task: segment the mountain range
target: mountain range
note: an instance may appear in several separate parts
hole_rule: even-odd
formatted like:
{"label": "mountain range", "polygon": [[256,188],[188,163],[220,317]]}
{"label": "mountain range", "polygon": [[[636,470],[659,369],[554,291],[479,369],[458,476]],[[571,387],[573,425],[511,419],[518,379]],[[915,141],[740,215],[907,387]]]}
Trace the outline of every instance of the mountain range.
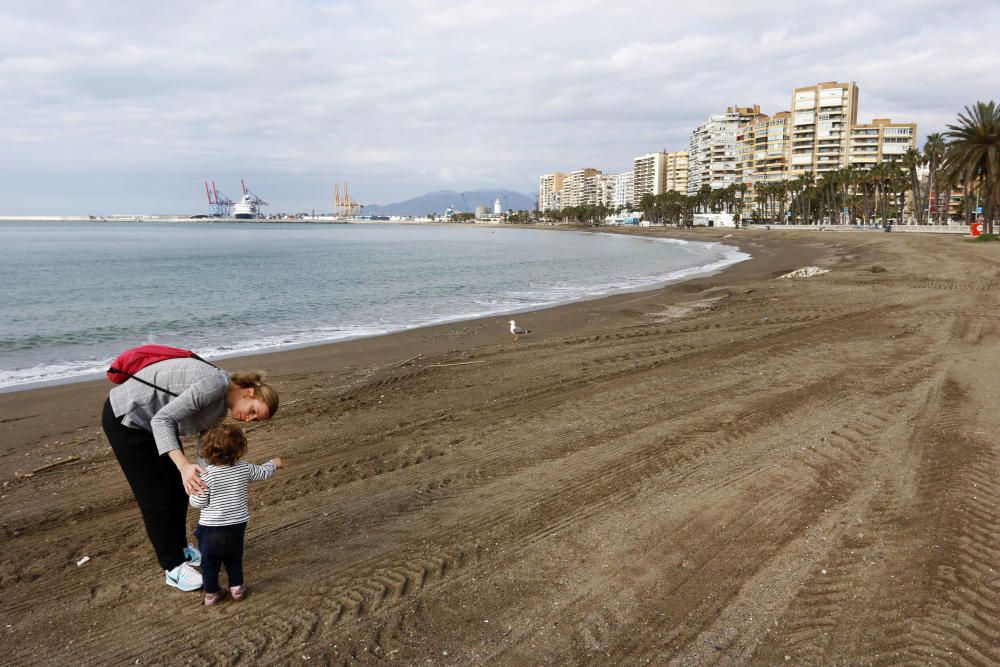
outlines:
{"label": "mountain range", "polygon": [[452,207],[455,212],[475,212],[476,206],[485,206],[488,212],[492,212],[495,200],[499,197],[504,210],[534,210],[536,203],[535,195],[528,195],[504,189],[481,189],[459,192],[450,190],[430,192],[404,201],[382,205],[373,204],[364,206],[361,211],[361,215],[422,216],[430,214],[444,214],[448,207]]}

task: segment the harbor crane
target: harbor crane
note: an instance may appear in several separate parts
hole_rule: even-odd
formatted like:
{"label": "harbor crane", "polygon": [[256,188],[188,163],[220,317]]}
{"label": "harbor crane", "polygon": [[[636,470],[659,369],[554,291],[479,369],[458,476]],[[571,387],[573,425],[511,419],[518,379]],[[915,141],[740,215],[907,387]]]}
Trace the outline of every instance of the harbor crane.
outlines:
{"label": "harbor crane", "polygon": [[351,198],[348,192],[347,182],[343,182],[343,196],[341,196],[340,188],[340,184],[334,183],[335,215],[339,217],[350,217],[356,215],[363,206]]}
{"label": "harbor crane", "polygon": [[212,216],[223,217],[228,217],[231,213],[232,207],[235,203],[224,194],[219,192],[214,181],[212,181],[210,189],[208,181],[205,181],[205,188]]}
{"label": "harbor crane", "polygon": [[245,184],[244,179],[241,178],[241,185],[244,196],[249,195],[254,208],[258,213],[262,213],[263,206],[264,208],[269,203],[265,201],[246,187]]}

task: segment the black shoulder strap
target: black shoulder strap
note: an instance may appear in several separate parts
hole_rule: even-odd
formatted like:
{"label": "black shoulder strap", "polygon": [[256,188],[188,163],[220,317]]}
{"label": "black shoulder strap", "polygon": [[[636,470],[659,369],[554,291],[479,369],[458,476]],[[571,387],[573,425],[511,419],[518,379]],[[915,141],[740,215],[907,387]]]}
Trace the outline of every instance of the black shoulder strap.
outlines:
{"label": "black shoulder strap", "polygon": [[[179,396],[177,394],[145,380],[135,375],[112,367],[109,371],[121,373],[136,381],[152,388],[155,390],[165,393],[174,397]],[[215,368],[219,367],[207,361],[196,354],[192,353],[188,358],[192,358],[202,362]]]}
{"label": "black shoulder strap", "polygon": [[124,373],[130,377],[129,378],[148,386],[156,390],[170,395],[174,397],[179,395],[140,378],[135,375]]}

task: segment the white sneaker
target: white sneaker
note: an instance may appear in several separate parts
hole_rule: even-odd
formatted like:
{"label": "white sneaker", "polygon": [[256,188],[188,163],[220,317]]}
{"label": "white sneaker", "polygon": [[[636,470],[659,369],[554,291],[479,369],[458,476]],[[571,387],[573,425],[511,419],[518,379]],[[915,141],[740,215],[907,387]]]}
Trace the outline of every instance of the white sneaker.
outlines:
{"label": "white sneaker", "polygon": [[194,591],[202,588],[202,575],[195,570],[191,565],[185,562],[171,570],[165,571],[165,580],[167,585],[177,588],[183,591]]}
{"label": "white sneaker", "polygon": [[201,566],[201,552],[191,544],[188,544],[184,549],[184,555],[188,564],[194,566]]}

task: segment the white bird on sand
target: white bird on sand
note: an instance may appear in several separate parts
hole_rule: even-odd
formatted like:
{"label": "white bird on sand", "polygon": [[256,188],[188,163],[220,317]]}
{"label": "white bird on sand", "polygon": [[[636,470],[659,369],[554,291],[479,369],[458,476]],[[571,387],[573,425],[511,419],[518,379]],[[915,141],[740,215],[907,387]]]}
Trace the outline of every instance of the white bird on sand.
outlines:
{"label": "white bird on sand", "polygon": [[532,333],[528,329],[517,327],[514,320],[509,321],[510,326],[510,330],[516,342],[519,335]]}

